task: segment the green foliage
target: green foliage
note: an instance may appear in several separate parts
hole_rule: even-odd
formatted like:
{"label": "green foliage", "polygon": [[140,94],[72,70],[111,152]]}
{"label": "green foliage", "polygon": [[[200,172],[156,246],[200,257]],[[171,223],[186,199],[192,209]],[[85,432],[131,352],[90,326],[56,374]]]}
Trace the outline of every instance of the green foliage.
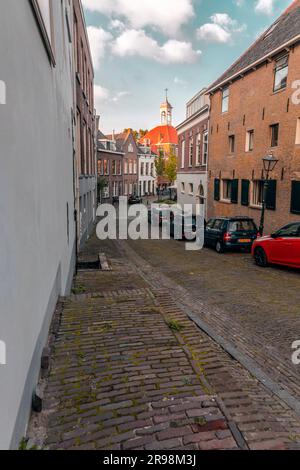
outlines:
{"label": "green foliage", "polygon": [[165,165],[165,173],[167,178],[172,185],[176,180],[177,178],[177,159],[176,154],[172,151]]}
{"label": "green foliage", "polygon": [[173,331],[180,332],[184,327],[184,326],[180,324],[177,320],[169,320],[167,323],[168,327]]}
{"label": "green foliage", "polygon": [[98,202],[102,203],[101,202],[103,190],[108,186],[108,181],[105,177],[101,176],[99,176],[97,180],[97,186]]}
{"label": "green foliage", "polygon": [[160,150],[158,157],[155,160],[156,173],[158,177],[162,177],[165,176],[165,161],[163,153],[164,152]]}
{"label": "green foliage", "polygon": [[148,130],[140,129],[139,131],[131,129],[132,128],[125,128],[123,131],[123,133],[128,133],[126,132],[131,131],[136,142],[145,136],[148,132]]}

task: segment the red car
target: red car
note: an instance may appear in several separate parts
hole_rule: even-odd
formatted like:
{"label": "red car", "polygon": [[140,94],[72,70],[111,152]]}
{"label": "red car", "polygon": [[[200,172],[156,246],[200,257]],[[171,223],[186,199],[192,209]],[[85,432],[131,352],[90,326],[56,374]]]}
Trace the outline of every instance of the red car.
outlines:
{"label": "red car", "polygon": [[275,264],[298,268],[300,268],[300,222],[292,223],[285,226],[273,234],[272,235],[259,238],[253,243],[252,252],[255,261],[258,266],[266,267],[270,264]]}

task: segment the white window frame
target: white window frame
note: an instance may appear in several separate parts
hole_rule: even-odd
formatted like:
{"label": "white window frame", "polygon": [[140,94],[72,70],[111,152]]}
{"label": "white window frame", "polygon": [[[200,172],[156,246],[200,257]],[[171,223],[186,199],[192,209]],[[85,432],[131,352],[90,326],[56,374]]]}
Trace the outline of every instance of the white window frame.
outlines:
{"label": "white window frame", "polygon": [[[261,209],[263,204],[263,198],[264,184],[263,180],[253,180],[252,182],[251,180],[250,195],[250,204],[252,207]],[[261,196],[261,201],[260,203],[258,202],[260,191],[262,191]],[[262,186],[259,192],[259,188],[258,186],[260,183]]]}
{"label": "white window frame", "polygon": [[[231,202],[232,184],[232,180],[227,178],[221,180],[221,201],[226,202]],[[230,183],[230,195],[228,198],[226,194],[226,198],[224,194],[228,192],[228,187],[226,191],[225,190],[225,185],[227,185]]]}
{"label": "white window frame", "polygon": [[[254,149],[254,131],[253,129],[246,131],[246,140],[245,151],[248,152],[252,152]],[[252,135],[252,148],[250,148],[251,138]]]}
{"label": "white window frame", "polygon": [[57,65],[56,64],[54,50],[53,20],[52,7],[51,0],[30,0],[37,20],[48,55],[53,66]]}
{"label": "white window frame", "polygon": [[208,131],[205,131],[203,134],[203,148],[202,161],[202,165],[203,165],[207,166],[208,160],[208,151],[209,145],[208,141],[209,135]]}
{"label": "white window frame", "polygon": [[185,142],[185,138],[182,142],[182,148],[181,163],[181,168],[183,169],[185,166],[185,144],[186,146]]}

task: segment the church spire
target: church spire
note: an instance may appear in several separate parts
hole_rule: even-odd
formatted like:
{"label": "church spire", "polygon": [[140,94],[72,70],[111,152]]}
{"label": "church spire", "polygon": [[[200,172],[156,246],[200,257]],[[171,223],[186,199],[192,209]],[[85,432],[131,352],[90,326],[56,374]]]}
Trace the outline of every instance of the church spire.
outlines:
{"label": "church spire", "polygon": [[169,102],[168,99],[168,91],[170,91],[166,88],[165,90],[166,96],[165,102],[162,103],[160,107],[160,113],[161,121],[161,125],[167,125],[172,126],[172,112],[173,108]]}

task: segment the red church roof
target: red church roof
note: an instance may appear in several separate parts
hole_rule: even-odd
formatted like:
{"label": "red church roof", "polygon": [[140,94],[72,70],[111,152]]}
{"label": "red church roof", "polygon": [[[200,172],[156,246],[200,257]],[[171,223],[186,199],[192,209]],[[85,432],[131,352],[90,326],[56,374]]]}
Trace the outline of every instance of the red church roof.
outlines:
{"label": "red church roof", "polygon": [[162,125],[156,127],[148,132],[141,140],[141,143],[146,143],[146,144],[150,142],[151,147],[153,146],[157,146],[161,145],[168,144],[178,145],[178,135],[177,131],[173,126],[167,125]]}

